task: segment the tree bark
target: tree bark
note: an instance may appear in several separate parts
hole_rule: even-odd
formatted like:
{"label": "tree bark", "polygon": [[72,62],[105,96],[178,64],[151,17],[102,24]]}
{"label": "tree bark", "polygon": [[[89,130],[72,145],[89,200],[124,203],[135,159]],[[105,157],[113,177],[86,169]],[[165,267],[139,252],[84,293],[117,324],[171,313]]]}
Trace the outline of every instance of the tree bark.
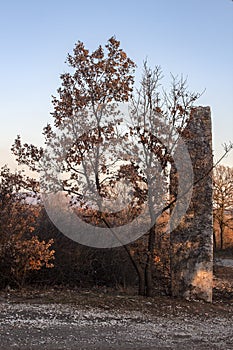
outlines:
{"label": "tree bark", "polygon": [[213,240],[214,246],[214,250],[217,250],[217,244],[215,231],[213,231]]}
{"label": "tree bark", "polygon": [[140,266],[140,263],[136,261],[132,255],[128,246],[126,245],[123,246],[128,255],[133,266],[137,274],[138,278],[138,294],[142,296],[145,296],[145,273],[144,269]]}
{"label": "tree bark", "polygon": [[145,274],[143,270],[144,269],[141,269],[137,271],[138,277],[138,294],[141,296],[145,296]]}
{"label": "tree bark", "polygon": [[220,247],[222,251],[224,247],[224,226],[221,222],[220,227]]}
{"label": "tree bark", "polygon": [[152,296],[153,290],[152,272],[152,257],[150,253],[149,254],[146,267],[145,270],[145,296],[150,297]]}
{"label": "tree bark", "polygon": [[155,240],[155,223],[154,223],[149,232],[148,244],[147,259],[146,265],[145,268],[145,296],[149,296],[148,297],[152,296],[153,290],[153,289],[152,268],[154,252]]}

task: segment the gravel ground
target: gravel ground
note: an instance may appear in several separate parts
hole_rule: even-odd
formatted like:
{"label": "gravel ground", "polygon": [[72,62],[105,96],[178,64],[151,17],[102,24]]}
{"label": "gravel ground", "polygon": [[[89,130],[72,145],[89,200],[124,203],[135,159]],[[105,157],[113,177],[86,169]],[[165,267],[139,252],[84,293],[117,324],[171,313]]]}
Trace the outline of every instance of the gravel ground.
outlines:
{"label": "gravel ground", "polygon": [[[212,308],[207,314],[208,305],[196,303],[196,312],[194,312],[193,303],[191,309],[186,305],[176,302],[171,305],[152,305],[152,300],[137,311],[117,309],[113,310],[92,307],[76,305],[50,303],[50,304],[17,303],[1,302],[0,307],[0,333],[1,339],[0,350],[14,349],[53,350],[64,349],[90,350],[121,349],[139,349],[143,350],[152,349],[222,349],[226,350],[233,349],[233,315],[232,310],[228,313],[221,309],[217,311]],[[203,307],[203,312],[197,311]]]}
{"label": "gravel ground", "polygon": [[17,291],[9,290],[0,292],[0,350],[18,349],[23,350],[57,350],[61,349],[72,350],[152,350],[159,349],[190,350],[215,349],[233,350],[233,270],[228,260],[215,265],[214,292],[214,299],[213,304],[201,302],[189,302],[158,295],[151,298],[143,298],[135,295],[117,294],[117,291],[107,291],[99,290],[85,291],[54,288],[55,289]]}

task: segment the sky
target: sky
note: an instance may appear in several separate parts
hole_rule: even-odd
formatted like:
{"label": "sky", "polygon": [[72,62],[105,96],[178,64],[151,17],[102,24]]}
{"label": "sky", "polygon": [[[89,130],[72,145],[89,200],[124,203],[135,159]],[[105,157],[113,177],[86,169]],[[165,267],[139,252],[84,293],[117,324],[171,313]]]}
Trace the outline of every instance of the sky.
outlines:
{"label": "sky", "polygon": [[[114,35],[121,42],[121,46],[137,65],[136,76],[140,77],[143,60],[147,59],[150,66],[161,65],[165,79],[165,84],[170,80],[170,74],[187,76],[189,87],[192,91],[205,91],[197,105],[211,106],[213,129],[214,159],[219,158],[223,151],[222,144],[233,139],[233,2],[229,0],[120,0],[116,1],[106,0],[93,1],[63,0],[0,0],[0,40],[1,46],[0,69],[0,166],[7,164],[14,170],[17,166],[9,149],[19,133],[24,142],[42,145],[42,129],[48,122],[52,122],[51,114],[52,110],[51,97],[60,85],[60,75],[68,69],[65,63],[67,53],[72,53],[75,44],[79,39],[92,51],[101,44],[105,45],[108,39]],[[224,159],[223,164],[233,166],[233,150],[230,155]]]}

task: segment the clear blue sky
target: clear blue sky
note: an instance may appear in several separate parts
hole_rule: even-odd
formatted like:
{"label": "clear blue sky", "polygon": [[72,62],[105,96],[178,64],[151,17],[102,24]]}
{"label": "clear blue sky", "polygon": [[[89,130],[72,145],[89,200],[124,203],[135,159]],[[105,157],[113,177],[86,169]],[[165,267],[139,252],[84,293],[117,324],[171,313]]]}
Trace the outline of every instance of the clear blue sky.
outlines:
{"label": "clear blue sky", "polygon": [[[138,77],[143,60],[147,57],[150,65],[161,65],[166,76],[170,73],[187,75],[190,89],[197,91],[207,90],[199,101],[199,105],[210,105],[212,110],[214,139],[214,153],[218,156],[221,152],[221,144],[226,141],[233,140],[233,2],[229,0],[123,0],[114,1],[108,0],[91,1],[67,0],[42,0],[38,1],[28,0],[0,0],[0,41],[1,45],[0,66],[1,83],[0,88],[0,120],[1,124],[0,135],[0,166],[6,163],[14,167],[13,160],[9,150],[17,134],[21,134],[24,141],[38,144],[42,142],[41,132],[44,125],[52,120],[49,113],[52,109],[51,96],[60,85],[59,75],[66,71],[65,59],[68,52],[72,52],[75,42],[82,40],[91,51],[100,44],[104,44],[113,34],[121,42],[121,46],[138,65]],[[223,163],[233,166],[233,152]]]}

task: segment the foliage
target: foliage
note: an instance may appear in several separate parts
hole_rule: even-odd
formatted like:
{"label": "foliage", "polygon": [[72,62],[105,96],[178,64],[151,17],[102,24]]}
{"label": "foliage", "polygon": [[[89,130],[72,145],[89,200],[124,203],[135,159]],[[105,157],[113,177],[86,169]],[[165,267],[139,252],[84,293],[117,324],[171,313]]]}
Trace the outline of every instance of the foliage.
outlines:
{"label": "foliage", "polygon": [[[90,183],[90,172],[97,174],[107,172],[105,158],[100,149],[106,147],[106,141],[111,141],[113,150],[116,131],[116,126],[122,122],[115,109],[114,102],[127,102],[132,92],[133,75],[135,65],[120,47],[120,42],[111,37],[103,50],[102,45],[92,53],[87,50],[82,42],[77,42],[72,55],[68,55],[67,62],[72,71],[61,75],[62,85],[57,91],[59,97],[53,97],[54,112],[53,112],[55,132],[49,124],[44,129],[44,133],[47,147],[53,148],[56,156],[63,154],[64,145],[70,145],[64,159],[59,159],[62,164],[59,170],[70,173],[70,181],[63,181],[63,190],[78,195],[80,187],[79,177],[83,176],[86,182]],[[32,145],[22,144],[19,135],[12,149],[19,163],[26,164],[33,170],[41,170],[39,160],[48,157],[48,163],[51,159],[51,154],[44,154],[45,150]],[[97,179],[98,190],[100,190],[100,180]],[[94,163],[88,161],[90,157]],[[82,193],[79,197],[83,198]]]}
{"label": "foliage", "polygon": [[[12,283],[22,287],[26,278],[31,271],[41,269],[43,266],[50,267],[54,266],[49,261],[54,259],[54,250],[50,250],[50,247],[53,242],[51,239],[49,242],[40,241],[36,236],[32,236],[36,226],[41,207],[37,204],[31,204],[27,200],[32,200],[34,191],[37,190],[38,183],[28,177],[22,172],[11,173],[8,167],[4,166],[0,172],[0,209],[1,213],[0,222],[0,259],[2,283]],[[27,192],[22,192],[22,190],[27,190]]]}
{"label": "foliage", "polygon": [[47,268],[51,268],[54,266],[50,260],[53,260],[55,251],[50,249],[53,242],[51,238],[47,243],[44,241],[39,241],[38,237],[34,236],[29,239],[20,240],[13,235],[7,243],[7,248],[4,253],[4,260],[9,263],[10,267],[8,276],[16,285],[21,287],[24,286],[27,277],[32,271],[39,270],[44,266]]}

